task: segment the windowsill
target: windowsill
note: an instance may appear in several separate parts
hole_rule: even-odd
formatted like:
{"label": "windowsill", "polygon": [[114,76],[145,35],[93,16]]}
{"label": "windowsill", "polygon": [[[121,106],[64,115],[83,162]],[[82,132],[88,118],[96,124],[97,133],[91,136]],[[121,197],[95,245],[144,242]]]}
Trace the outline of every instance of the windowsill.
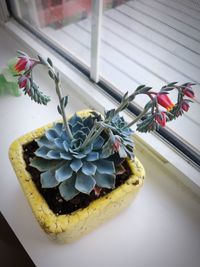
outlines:
{"label": "windowsill", "polygon": [[[87,79],[83,74],[78,71],[69,63],[65,62],[41,42],[37,40],[21,26],[13,20],[6,23],[5,27],[19,40],[25,45],[27,46],[36,53],[42,54],[47,56],[51,58],[54,63],[54,66],[59,70],[62,75],[63,80],[65,81],[69,88],[72,88],[73,93],[81,99],[85,104],[93,109],[103,112],[104,108],[108,109],[115,106],[115,103],[106,95],[100,91],[98,87]],[[169,145],[152,133],[148,134],[137,133],[135,136],[136,145],[138,149],[147,150],[154,157],[161,162],[163,166],[168,169],[172,172],[188,186],[189,186],[196,192],[200,193],[200,188],[199,171],[194,167],[190,163],[190,162],[183,157],[174,149]],[[127,112],[123,114],[128,122],[131,120],[131,116]]]}

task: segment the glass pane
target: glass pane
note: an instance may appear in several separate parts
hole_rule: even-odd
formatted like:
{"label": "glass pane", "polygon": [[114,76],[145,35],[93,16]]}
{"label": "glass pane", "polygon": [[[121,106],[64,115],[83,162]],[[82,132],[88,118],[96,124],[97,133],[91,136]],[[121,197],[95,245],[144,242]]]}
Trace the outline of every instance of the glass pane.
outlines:
{"label": "glass pane", "polygon": [[[104,1],[104,10],[102,22],[102,34],[100,68],[101,79],[112,85],[116,90],[122,93],[127,91],[132,92],[134,88],[141,84],[145,84],[156,89],[161,88],[165,83],[178,81],[180,84],[188,81],[196,83],[195,90],[196,96],[195,103],[191,105],[191,110],[181,118],[168,124],[169,128],[195,150],[200,152],[200,144],[199,140],[200,132],[200,49],[200,2],[196,1],[182,0],[170,1],[161,0],[157,1],[153,0],[137,0],[127,1]],[[139,96],[135,103],[141,107],[149,100],[144,96]]]}
{"label": "glass pane", "polygon": [[[83,31],[81,27],[79,26],[79,22],[83,23],[87,20],[87,24],[90,28],[91,6],[91,0],[33,0],[29,1],[23,0],[18,0],[14,3],[16,3],[14,13],[18,12],[18,16],[33,26],[42,33],[46,37],[53,41],[59,47],[83,65],[89,68],[90,64],[90,41],[91,37],[89,31]],[[14,6],[12,1],[10,1],[11,7]]]}

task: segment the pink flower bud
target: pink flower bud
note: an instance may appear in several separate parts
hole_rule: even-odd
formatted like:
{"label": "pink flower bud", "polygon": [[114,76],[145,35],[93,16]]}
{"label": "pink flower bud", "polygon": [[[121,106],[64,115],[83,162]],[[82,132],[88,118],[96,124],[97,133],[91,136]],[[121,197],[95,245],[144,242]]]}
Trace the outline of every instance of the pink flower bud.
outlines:
{"label": "pink flower bud", "polygon": [[20,88],[24,88],[26,85],[28,81],[29,80],[27,76],[23,75],[21,75],[18,80],[18,84]]}
{"label": "pink flower bud", "polygon": [[188,111],[190,107],[188,103],[184,101],[183,101],[181,105],[181,107],[186,113]]}
{"label": "pink flower bud", "polygon": [[162,112],[156,115],[155,118],[158,123],[163,127],[165,127],[166,123],[166,113],[162,111]]}
{"label": "pink flower bud", "polygon": [[183,89],[183,94],[188,97],[190,98],[194,98],[195,95],[194,94],[193,90],[191,89],[191,85],[189,85],[189,86]]}

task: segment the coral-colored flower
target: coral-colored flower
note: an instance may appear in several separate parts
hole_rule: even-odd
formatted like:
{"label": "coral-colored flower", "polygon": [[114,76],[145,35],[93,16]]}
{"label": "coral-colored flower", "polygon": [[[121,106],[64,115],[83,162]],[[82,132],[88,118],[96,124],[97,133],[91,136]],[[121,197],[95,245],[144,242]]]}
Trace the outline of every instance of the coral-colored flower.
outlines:
{"label": "coral-colored flower", "polygon": [[161,113],[156,115],[155,118],[158,123],[163,127],[165,127],[166,123],[166,113],[162,111]]}
{"label": "coral-colored flower", "polygon": [[189,110],[190,106],[186,101],[183,101],[181,105],[181,108],[186,112]]}
{"label": "coral-colored flower", "polygon": [[29,57],[25,56],[21,56],[19,57],[18,58],[17,63],[13,66],[14,70],[18,73],[22,73],[20,72],[25,71],[27,70],[31,67],[32,63],[32,61]]}
{"label": "coral-colored flower", "polygon": [[159,104],[165,108],[166,108],[169,112],[172,108],[173,110],[174,104],[168,96],[167,94],[163,94],[161,93],[157,95],[157,99],[158,103]]}
{"label": "coral-colored flower", "polygon": [[194,94],[193,90],[191,89],[191,85],[187,86],[187,87],[183,89],[183,94],[188,97],[190,98],[194,98],[195,95]]}
{"label": "coral-colored flower", "polygon": [[18,80],[18,84],[20,88],[24,88],[29,80],[27,76],[23,75],[21,75]]}

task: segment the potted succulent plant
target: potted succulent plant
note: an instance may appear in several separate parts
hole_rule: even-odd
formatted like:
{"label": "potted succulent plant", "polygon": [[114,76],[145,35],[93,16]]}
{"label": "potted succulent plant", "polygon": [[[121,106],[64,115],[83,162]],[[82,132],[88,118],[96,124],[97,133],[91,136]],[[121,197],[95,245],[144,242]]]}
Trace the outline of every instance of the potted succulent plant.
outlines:
{"label": "potted succulent plant", "polygon": [[[55,122],[40,128],[19,138],[11,144],[9,155],[14,169],[36,218],[42,227],[51,238],[60,242],[70,242],[77,239],[116,214],[130,203],[143,184],[144,174],[144,169],[141,163],[134,155],[134,143],[132,138],[133,132],[131,128],[133,124],[137,124],[137,130],[141,132],[148,132],[165,126],[166,122],[176,118],[188,111],[191,100],[194,96],[192,89],[192,83],[187,83],[180,85],[174,82],[162,87],[159,92],[152,91],[151,87],[141,85],[132,94],[125,93],[118,108],[105,111],[103,115],[93,110],[86,110],[78,112],[70,117],[65,116],[65,108],[68,103],[68,96],[62,96],[60,77],[49,58],[38,56],[38,60],[31,58],[23,52],[19,52],[19,56],[12,63],[11,69],[18,77],[18,85],[31,99],[38,103],[46,105],[51,99],[42,93],[34,81],[32,74],[35,67],[42,64],[47,68],[50,78],[54,81],[59,102],[57,109],[62,117],[61,121]],[[124,110],[135,97],[144,93],[149,99],[140,115],[134,119],[131,123],[127,123],[119,113]],[[177,90],[177,103],[175,104],[169,99],[169,92]]]}

